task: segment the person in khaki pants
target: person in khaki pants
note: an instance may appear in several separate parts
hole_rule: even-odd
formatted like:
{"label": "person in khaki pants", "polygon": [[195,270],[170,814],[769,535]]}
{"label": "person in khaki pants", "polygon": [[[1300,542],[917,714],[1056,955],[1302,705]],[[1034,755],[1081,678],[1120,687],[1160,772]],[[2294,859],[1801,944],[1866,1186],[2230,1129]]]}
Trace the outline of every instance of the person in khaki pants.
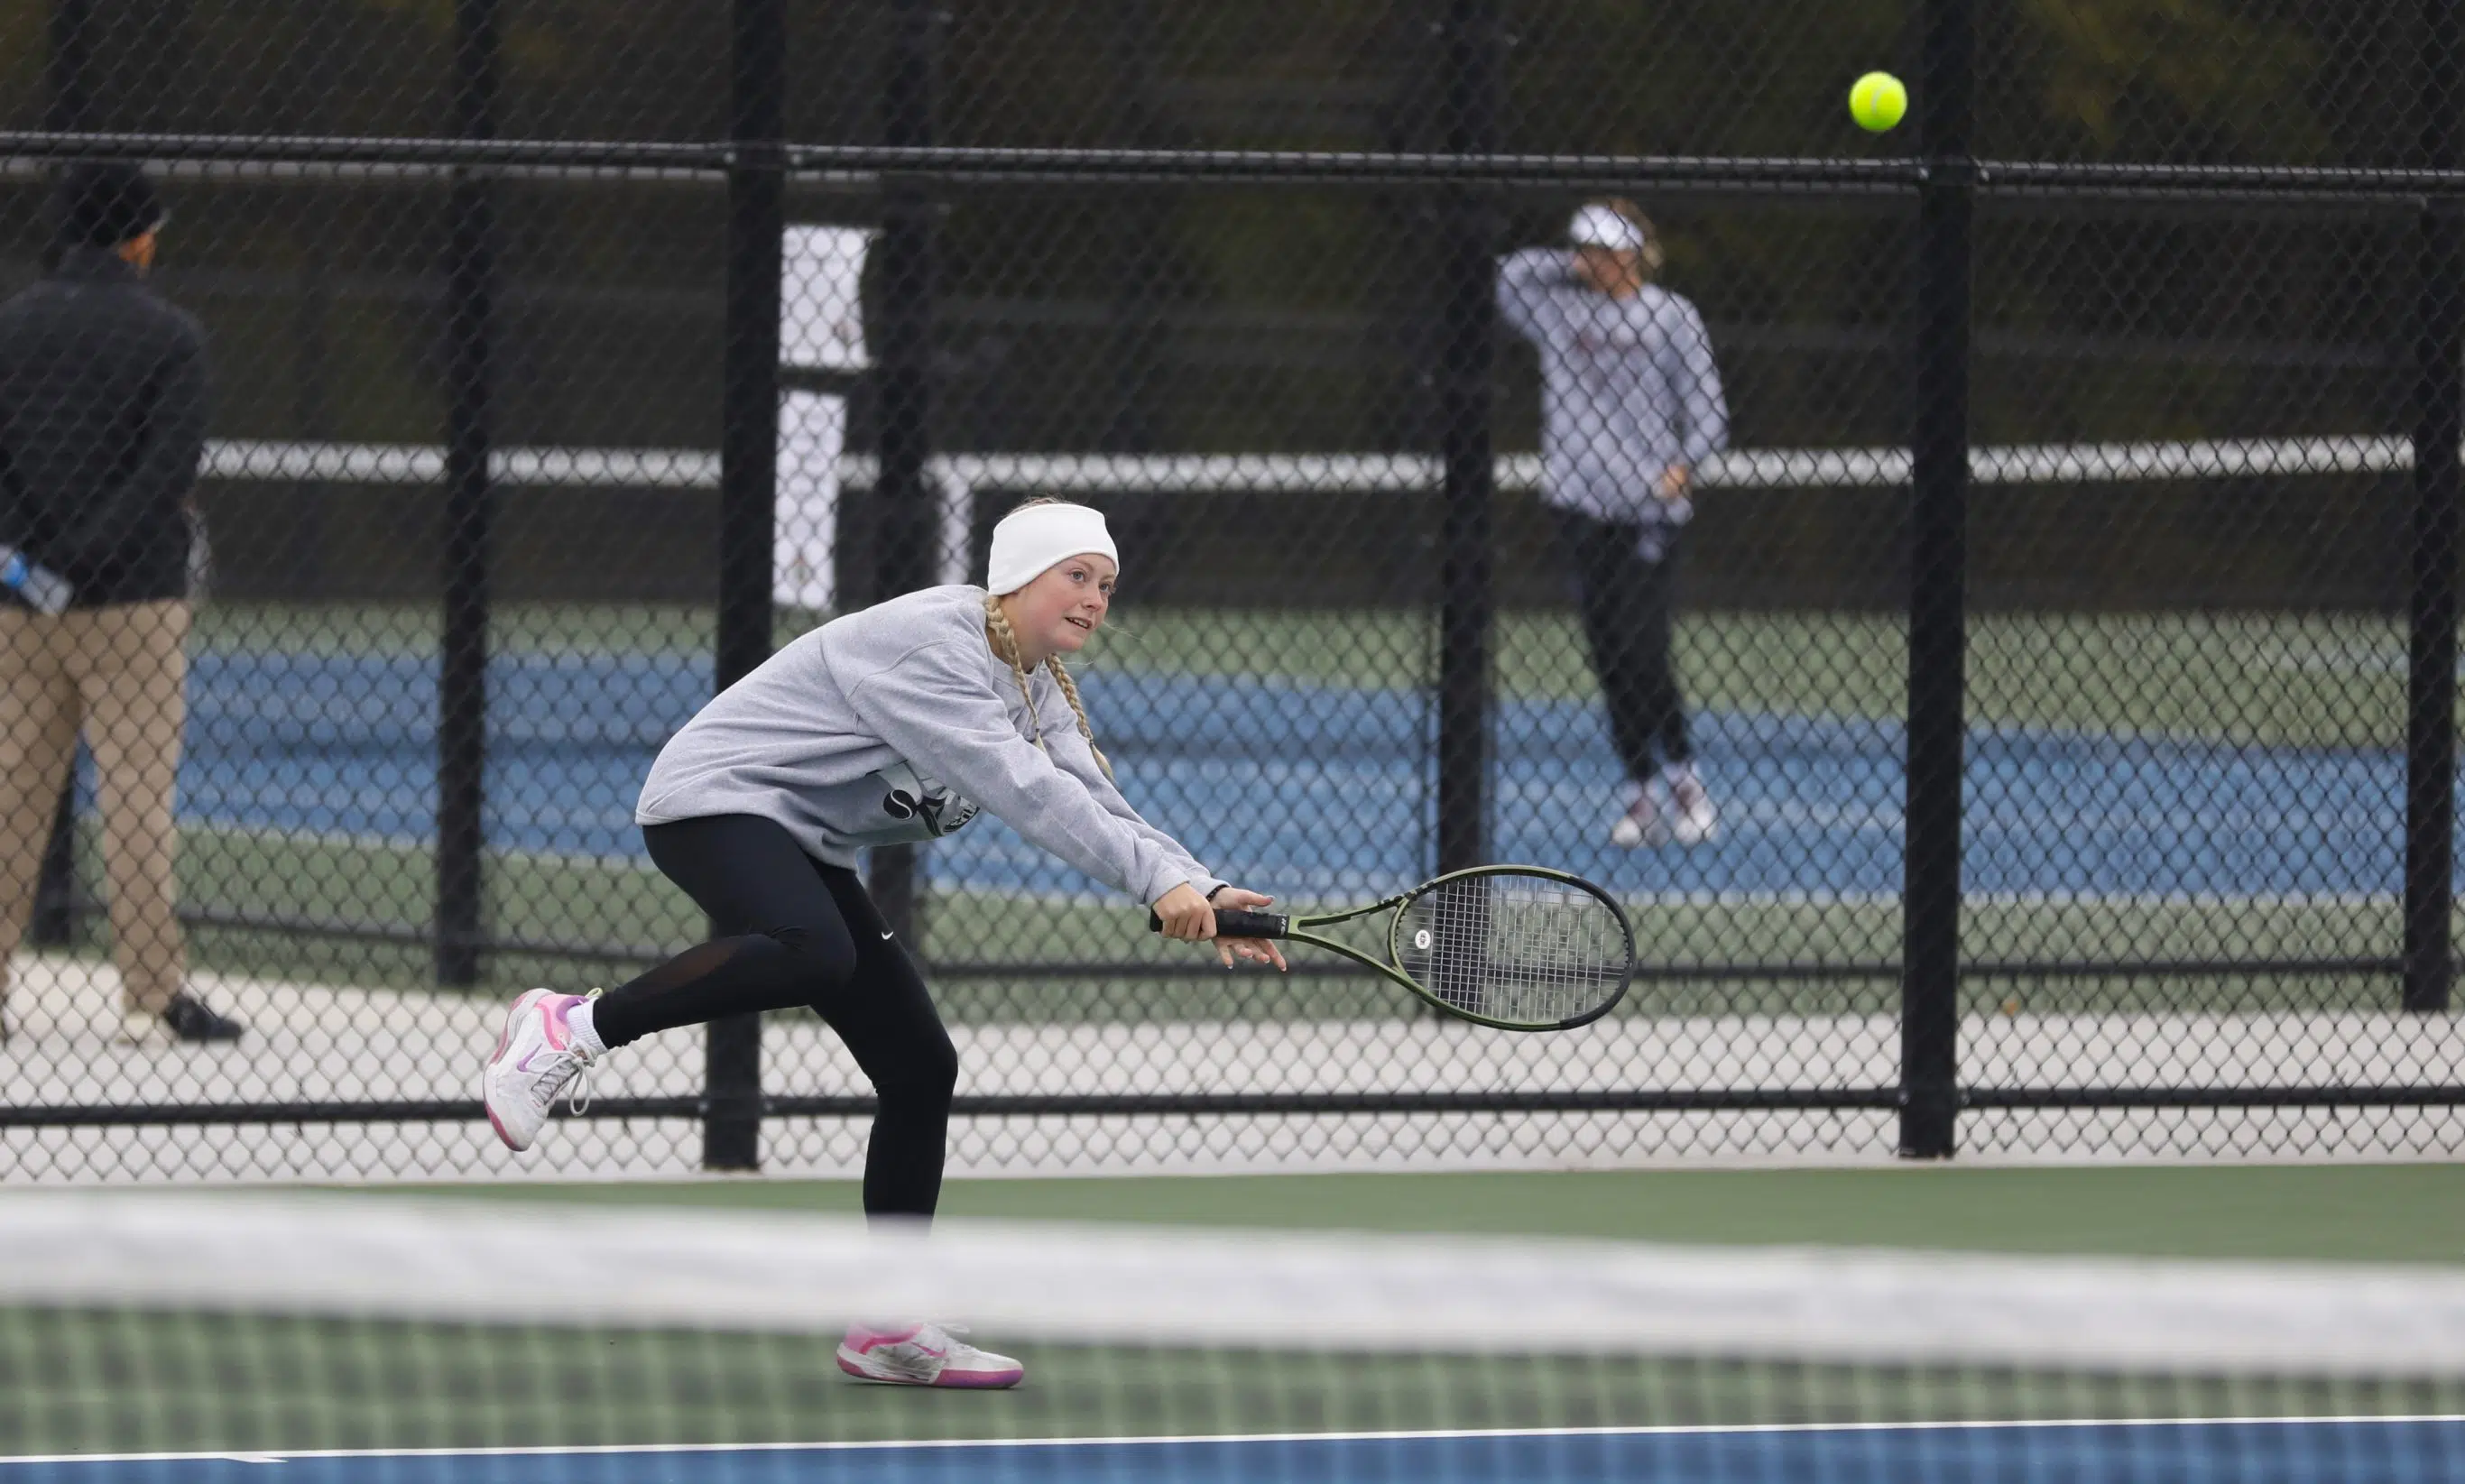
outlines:
{"label": "person in khaki pants", "polygon": [[41,855],[81,729],[97,764],[112,930],[128,1032],[195,1042],[236,1040],[243,1030],[185,989],[186,948],[175,914],[173,794],[185,719],[185,642],[189,625],[190,499],[203,440],[207,376],[202,327],[144,284],[166,216],[147,179],[133,165],[73,165],[59,184],[59,262],[44,279],[0,305],[0,543],[68,588],[65,610],[25,601],[34,587],[0,588],[0,986],[31,917]]}

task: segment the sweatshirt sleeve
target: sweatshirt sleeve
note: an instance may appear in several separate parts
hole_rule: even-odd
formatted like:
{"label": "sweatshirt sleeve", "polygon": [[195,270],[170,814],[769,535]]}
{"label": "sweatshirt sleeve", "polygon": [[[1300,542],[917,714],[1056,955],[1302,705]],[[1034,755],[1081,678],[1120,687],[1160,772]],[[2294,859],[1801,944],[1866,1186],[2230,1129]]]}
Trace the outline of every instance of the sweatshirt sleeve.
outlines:
{"label": "sweatshirt sleeve", "polygon": [[1549,291],[1568,279],[1567,255],[1560,249],[1533,248],[1509,255],[1499,260],[1496,280],[1497,304],[1502,320],[1519,335],[1545,348],[1560,338],[1555,332],[1557,317]]}
{"label": "sweatshirt sleeve", "polygon": [[1002,700],[982,683],[982,662],[966,644],[944,640],[923,645],[860,679],[846,693],[850,706],[885,743],[1009,823],[1029,841],[1095,878],[1151,903],[1186,880],[1203,890],[1210,884],[1182,852],[1166,850],[1153,831],[1144,834],[1108,810],[1082,782],[1017,732]]}
{"label": "sweatshirt sleeve", "polygon": [[1047,734],[1055,762],[1085,786],[1088,792],[1109,813],[1163,852],[1203,895],[1210,895],[1227,883],[1201,865],[1180,842],[1150,824],[1133,808],[1098,764],[1087,741],[1071,725]]}
{"label": "sweatshirt sleeve", "polygon": [[1677,401],[1682,437],[1682,457],[1691,467],[1726,449],[1730,432],[1722,385],[1706,327],[1699,311],[1689,300],[1676,299],[1677,322],[1667,340],[1670,384]]}

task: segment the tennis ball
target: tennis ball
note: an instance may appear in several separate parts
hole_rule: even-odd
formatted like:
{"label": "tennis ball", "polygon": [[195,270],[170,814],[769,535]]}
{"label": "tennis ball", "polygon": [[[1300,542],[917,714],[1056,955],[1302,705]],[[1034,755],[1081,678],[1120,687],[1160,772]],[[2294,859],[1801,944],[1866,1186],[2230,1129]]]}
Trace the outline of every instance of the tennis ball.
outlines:
{"label": "tennis ball", "polygon": [[1907,93],[1901,81],[1890,74],[1878,71],[1867,73],[1856,79],[1849,93],[1850,110],[1856,124],[1871,132],[1885,132],[1899,123],[1906,112]]}

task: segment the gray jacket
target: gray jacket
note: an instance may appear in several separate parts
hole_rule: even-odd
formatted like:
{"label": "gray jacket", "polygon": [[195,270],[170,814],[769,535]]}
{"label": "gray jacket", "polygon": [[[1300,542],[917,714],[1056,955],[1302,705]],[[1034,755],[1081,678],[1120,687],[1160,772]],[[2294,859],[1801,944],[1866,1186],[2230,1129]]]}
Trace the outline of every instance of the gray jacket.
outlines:
{"label": "gray jacket", "polygon": [[952,585],[912,593],[833,621],[794,640],[710,702],[669,741],[653,765],[637,805],[636,821],[646,825],[721,814],[752,814],[783,824],[809,853],[830,864],[852,867],[860,849],[946,836],[988,808],[1033,843],[1093,877],[1151,903],[1184,881],[1208,894],[1221,885],[1175,841],[1142,819],[1103,774],[1055,681],[1042,670],[1030,676],[1047,751],[1033,745],[1027,709],[1009,665],[993,655],[984,631],[984,588]]}
{"label": "gray jacket", "polygon": [[1647,524],[1680,524],[1692,516],[1689,501],[1662,499],[1654,492],[1671,464],[1695,465],[1727,447],[1729,415],[1702,318],[1690,300],[1651,283],[1631,299],[1615,299],[1575,280],[1570,250],[1541,247],[1501,258],[1496,282],[1499,310],[1508,325],[1537,346],[1543,377],[1543,498],[1550,504],[1608,521]]}
{"label": "gray jacket", "polygon": [[78,608],[178,598],[189,591],[191,529],[188,509],[204,441],[207,401],[205,338],[198,322],[146,287],[132,269],[105,248],[69,248],[55,274],[0,305],[0,539],[70,580]]}

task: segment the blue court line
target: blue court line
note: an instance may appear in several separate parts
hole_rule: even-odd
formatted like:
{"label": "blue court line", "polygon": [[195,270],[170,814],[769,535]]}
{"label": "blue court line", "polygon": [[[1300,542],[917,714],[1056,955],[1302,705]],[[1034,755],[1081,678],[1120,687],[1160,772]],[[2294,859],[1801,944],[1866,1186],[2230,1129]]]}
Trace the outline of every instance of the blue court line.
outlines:
{"label": "blue court line", "polygon": [[[2092,896],[2347,897],[2395,894],[2402,879],[2403,758],[2394,749],[2302,749],[2033,729],[1979,729],[1971,734],[1965,882],[1972,893]],[[1431,701],[1422,692],[1098,672],[1085,680],[1090,710],[1131,800],[1221,871],[1293,897],[1337,899],[1396,889],[1427,875],[1435,801]],[[1723,807],[1722,838],[1692,851],[1613,852],[1604,839],[1621,782],[1597,703],[1508,699],[1498,712],[1495,853],[1571,869],[1635,896],[1677,894],[1889,896],[1900,886],[1903,734],[1898,722],[1714,711],[1697,718],[1702,765]],[[435,686],[432,664],[413,658],[210,652],[194,657],[181,814],[195,823],[421,843],[433,837]],[[706,659],[667,656],[505,656],[492,664],[486,834],[499,850],[639,857],[631,807],[655,750],[710,692]],[[1027,893],[1086,891],[1087,884],[991,819],[930,849],[931,876],[963,888]]]}
{"label": "blue court line", "polygon": [[899,1444],[738,1449],[191,1456],[0,1461],[0,1477],[12,1483],[266,1484],[270,1474],[290,1484],[1043,1484],[1092,1479],[1113,1484],[1267,1484],[1271,1481],[1445,1481],[1450,1484],[1788,1484],[1810,1480],[1893,1484],[2448,1484],[2465,1473],[2465,1418],[2431,1418],[1602,1430],[932,1445]]}

